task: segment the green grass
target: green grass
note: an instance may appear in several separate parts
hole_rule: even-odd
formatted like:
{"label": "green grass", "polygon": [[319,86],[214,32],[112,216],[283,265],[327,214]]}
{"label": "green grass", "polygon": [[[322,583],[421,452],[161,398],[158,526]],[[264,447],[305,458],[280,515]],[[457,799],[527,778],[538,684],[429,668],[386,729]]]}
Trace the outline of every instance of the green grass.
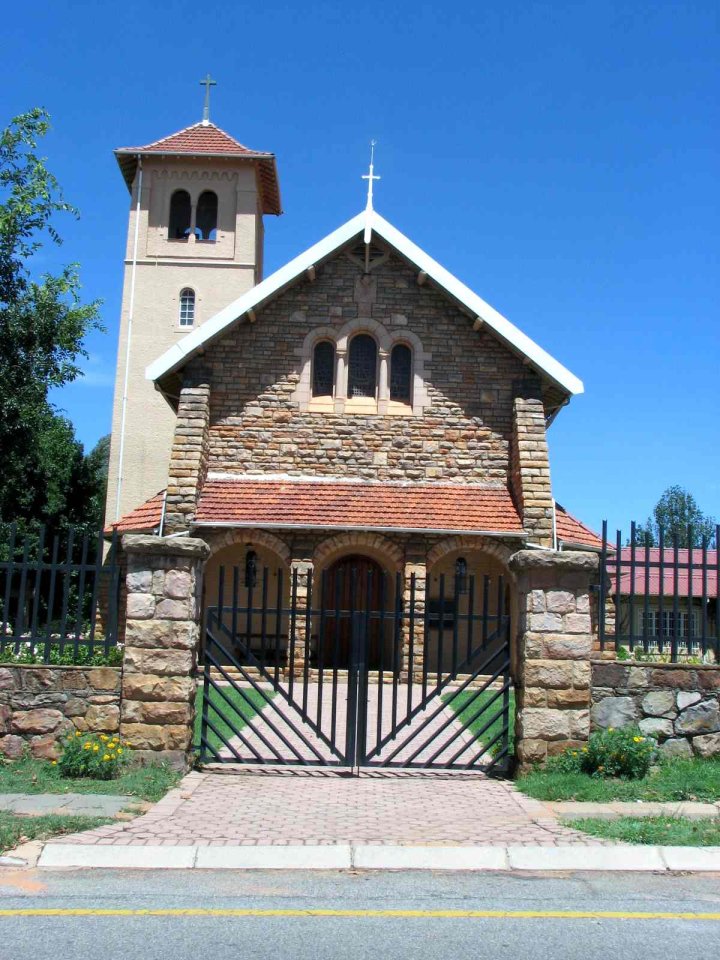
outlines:
{"label": "green grass", "polygon": [[[226,740],[230,741],[235,734],[235,730],[243,729],[249,719],[261,711],[266,702],[266,697],[275,697],[274,691],[265,690],[265,697],[252,688],[243,688],[242,694],[234,686],[222,686],[222,692],[230,703],[225,700],[217,688],[210,687],[209,705],[210,703],[209,720]],[[200,748],[201,727],[203,703],[203,691],[202,686],[197,690],[196,705],[196,714],[193,743],[196,749]],[[221,738],[208,727],[207,738],[210,746],[219,751],[225,746]],[[224,721],[213,708],[214,704],[228,719],[229,723]]]}
{"label": "green grass", "polygon": [[516,784],[521,791],[536,799],[552,801],[568,800],[600,802],[618,800],[673,801],[692,800],[714,802],[720,800],[720,759],[685,759],[677,758],[663,762],[646,777],[638,780],[605,779],[581,773],[560,773],[539,769],[519,778]]}
{"label": "green grass", "polygon": [[112,821],[106,818],[98,818],[83,816],[59,815],[46,815],[35,817],[20,816],[4,811],[0,811],[0,854],[7,852],[23,842],[36,839],[47,839],[54,836],[92,829]]}
{"label": "green grass", "polygon": [[625,817],[613,820],[589,819],[566,821],[566,825],[597,837],[638,844],[690,846],[720,846],[720,819],[696,821],[669,817],[659,817],[638,819]]}
{"label": "green grass", "polygon": [[[462,723],[466,722],[478,712],[489,704],[498,691],[487,690],[478,695],[471,689],[467,689],[453,696],[452,691],[442,695],[442,700],[452,708]],[[476,737],[492,716],[502,709],[502,696],[498,696],[491,705],[488,713],[483,712],[474,720],[470,723],[468,729]],[[514,725],[515,707],[514,694],[511,690],[510,697],[509,726],[509,752],[512,756],[514,749]],[[502,717],[498,717],[482,735],[481,742],[490,743],[502,730]],[[500,747],[502,741],[498,739],[496,747]]]}
{"label": "green grass", "polygon": [[19,760],[0,763],[0,794],[13,793],[42,794],[84,793],[126,795],[149,801],[157,801],[179,782],[180,774],[163,765],[152,765],[124,769],[116,779],[104,781],[87,778],[63,778],[58,769],[48,761],[25,757]]}

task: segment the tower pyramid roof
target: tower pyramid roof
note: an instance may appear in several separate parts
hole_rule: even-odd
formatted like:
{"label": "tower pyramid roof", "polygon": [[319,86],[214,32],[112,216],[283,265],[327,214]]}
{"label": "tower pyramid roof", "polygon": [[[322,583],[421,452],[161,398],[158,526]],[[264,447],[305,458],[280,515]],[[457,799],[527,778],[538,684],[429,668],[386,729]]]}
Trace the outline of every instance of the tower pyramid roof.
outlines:
{"label": "tower pyramid roof", "polygon": [[145,155],[240,158],[257,162],[264,212],[278,215],[282,212],[275,154],[268,152],[251,150],[213,123],[201,121],[144,146],[121,147],[114,151],[127,186],[131,189],[137,168],[138,158]]}

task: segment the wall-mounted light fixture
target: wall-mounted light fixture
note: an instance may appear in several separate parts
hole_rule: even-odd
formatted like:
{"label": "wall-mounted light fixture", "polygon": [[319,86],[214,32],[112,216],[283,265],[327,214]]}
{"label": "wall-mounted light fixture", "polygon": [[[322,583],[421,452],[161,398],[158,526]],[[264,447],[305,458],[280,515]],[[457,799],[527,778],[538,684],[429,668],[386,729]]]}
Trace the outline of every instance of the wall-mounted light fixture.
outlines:
{"label": "wall-mounted light fixture", "polygon": [[467,560],[463,557],[458,557],[455,563],[455,589],[457,594],[465,594],[467,591]]}
{"label": "wall-mounted light fixture", "polygon": [[245,563],[245,588],[252,588],[256,586],[257,580],[257,555],[255,551],[251,549],[249,549],[246,554]]}

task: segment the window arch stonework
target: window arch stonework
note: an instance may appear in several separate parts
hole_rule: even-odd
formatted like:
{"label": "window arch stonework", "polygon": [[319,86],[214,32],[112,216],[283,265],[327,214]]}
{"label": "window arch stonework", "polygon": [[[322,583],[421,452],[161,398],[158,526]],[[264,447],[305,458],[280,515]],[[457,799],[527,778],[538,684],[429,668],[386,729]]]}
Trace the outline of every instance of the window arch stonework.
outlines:
{"label": "window arch stonework", "polygon": [[[300,378],[292,397],[302,411],[334,412],[340,414],[371,414],[399,416],[420,415],[429,403],[425,379],[431,374],[426,362],[432,357],[424,351],[418,336],[406,329],[395,331],[390,330],[373,318],[357,318],[347,322],[339,329],[329,325],[316,328],[307,334],[301,347],[296,351],[300,368]],[[352,340],[361,335],[370,336],[375,343],[377,352],[376,389],[374,397],[360,396],[352,397],[350,393],[349,358]],[[313,363],[316,346],[323,340],[335,345],[335,379],[333,396],[313,396]],[[390,393],[391,364],[393,347],[403,345],[410,351],[410,394],[406,401],[391,400]]]}

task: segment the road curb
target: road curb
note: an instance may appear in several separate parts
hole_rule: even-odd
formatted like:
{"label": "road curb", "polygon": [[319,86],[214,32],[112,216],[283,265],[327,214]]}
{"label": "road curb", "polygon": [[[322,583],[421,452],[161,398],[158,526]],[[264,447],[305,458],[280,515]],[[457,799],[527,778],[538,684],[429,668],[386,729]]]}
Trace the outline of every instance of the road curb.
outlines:
{"label": "road curb", "polygon": [[561,871],[604,872],[720,872],[720,847],[697,848],[619,845],[598,847],[465,846],[337,845],[275,846],[131,846],[46,843],[36,864],[41,868],[166,869],[321,870],[363,869],[372,870],[425,870],[555,872]]}

